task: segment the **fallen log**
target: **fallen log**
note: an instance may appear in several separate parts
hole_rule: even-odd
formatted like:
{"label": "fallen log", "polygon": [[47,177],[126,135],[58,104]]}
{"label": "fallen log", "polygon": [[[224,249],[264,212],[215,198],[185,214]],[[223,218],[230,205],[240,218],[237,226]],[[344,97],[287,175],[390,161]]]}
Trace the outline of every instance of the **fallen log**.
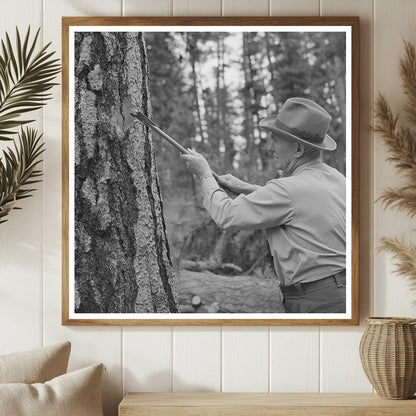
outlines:
{"label": "fallen log", "polygon": [[[177,274],[177,285],[179,310],[183,313],[276,313],[283,312],[282,297],[277,280],[267,280],[253,276],[244,275],[232,276],[216,275],[211,272],[199,272],[184,270],[179,270]],[[192,304],[196,296],[202,301],[197,305]]]}
{"label": "fallen log", "polygon": [[199,261],[186,260],[182,260],[181,264],[181,268],[191,271],[204,271],[217,272],[228,273],[239,274],[243,272],[242,268],[232,263],[222,263],[215,259],[210,258],[212,259]]}

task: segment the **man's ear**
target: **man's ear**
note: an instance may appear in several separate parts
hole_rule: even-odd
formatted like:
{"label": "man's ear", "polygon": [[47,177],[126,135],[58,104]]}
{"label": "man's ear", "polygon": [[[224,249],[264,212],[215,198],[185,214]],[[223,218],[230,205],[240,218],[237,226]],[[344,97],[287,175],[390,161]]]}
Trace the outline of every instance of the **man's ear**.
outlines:
{"label": "man's ear", "polygon": [[294,155],[295,158],[299,158],[304,154],[305,148],[303,144],[298,142],[296,144],[297,147],[296,152]]}

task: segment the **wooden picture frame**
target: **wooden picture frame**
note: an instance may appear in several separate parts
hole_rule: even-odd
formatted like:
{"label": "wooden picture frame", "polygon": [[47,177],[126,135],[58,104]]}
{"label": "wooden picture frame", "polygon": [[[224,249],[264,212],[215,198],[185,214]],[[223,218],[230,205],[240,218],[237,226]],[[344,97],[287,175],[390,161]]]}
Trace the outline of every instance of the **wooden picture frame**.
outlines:
{"label": "wooden picture frame", "polygon": [[[62,325],[158,325],[162,326],[215,325],[259,326],[266,325],[359,325],[359,17],[121,17],[62,17],[63,76],[62,91]],[[94,63],[89,54],[97,54],[98,42],[103,43],[111,55],[117,47],[127,55],[136,53],[131,45],[113,43],[114,33],[135,32],[220,32],[226,29],[232,33],[251,32],[323,33],[327,32],[342,33],[345,40],[345,69],[345,111],[342,115],[345,129],[346,208],[346,312],[338,314],[319,314],[251,313],[221,312],[213,315],[206,307],[202,313],[197,312],[202,299],[195,299],[195,314],[172,312],[171,299],[177,300],[171,289],[172,267],[168,244],[163,242],[166,235],[162,201],[157,199],[160,194],[151,139],[141,148],[133,148],[129,138],[125,139],[128,152],[123,154],[115,140],[110,157],[105,156],[98,167],[93,162],[113,146],[113,135],[122,137],[134,122],[125,116],[140,107],[131,92],[106,100],[98,114],[94,106],[102,95],[104,73],[115,70]],[[115,191],[131,184],[127,178],[146,181],[142,191],[133,185],[135,195],[148,192],[148,199],[152,205],[153,217],[145,217],[146,209]],[[110,228],[115,232],[125,235],[125,244],[118,244],[115,250],[104,246],[106,239],[111,238]],[[116,169],[122,169],[120,184],[112,188],[108,170],[112,162],[120,163]],[[137,66],[142,78],[124,86],[133,89],[146,84],[146,68]],[[136,230],[153,220],[154,230],[138,238]],[[117,222],[105,205],[110,199],[116,201],[115,212],[122,211]],[[120,58],[119,76],[130,82],[132,75],[127,74]],[[146,134],[150,138],[148,127],[134,126],[134,135]],[[166,299],[168,312],[158,312],[157,301]],[[158,266],[159,274],[142,275],[138,272]],[[123,308],[113,306],[122,298],[130,306]],[[84,33],[104,33],[98,41]],[[151,301],[139,292],[141,288],[155,297]],[[96,140],[107,143],[106,151],[98,147]],[[129,264],[120,257],[121,252],[133,261]],[[82,137],[82,146],[75,145],[75,137]],[[136,173],[133,161],[138,161],[141,171]],[[147,257],[136,255],[139,250],[149,252]],[[150,281],[148,290],[141,286],[145,280]],[[144,308],[149,312],[135,312],[135,307]],[[160,285],[152,284],[155,275],[160,281]],[[134,284],[128,281],[127,275],[134,276]],[[100,311],[104,303],[110,312]],[[137,53],[147,54],[151,51],[143,49]],[[105,126],[110,126],[111,132],[105,132]],[[84,199],[76,199],[81,191]],[[76,255],[76,250],[83,250],[81,255]],[[150,108],[147,100],[144,111]],[[140,177],[147,170],[150,175]],[[154,255],[150,251],[150,246],[154,247]],[[75,263],[79,272],[76,278]],[[113,291],[122,287],[119,294]],[[215,302],[204,306],[219,305]]]}

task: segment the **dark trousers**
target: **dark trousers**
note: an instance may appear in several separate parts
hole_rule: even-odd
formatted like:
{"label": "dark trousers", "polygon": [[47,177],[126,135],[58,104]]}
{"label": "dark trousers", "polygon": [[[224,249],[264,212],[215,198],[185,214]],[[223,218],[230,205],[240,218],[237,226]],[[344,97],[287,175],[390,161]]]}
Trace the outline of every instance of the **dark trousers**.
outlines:
{"label": "dark trousers", "polygon": [[281,286],[281,290],[284,298],[283,303],[286,313],[345,313],[346,309],[346,280],[345,271],[313,282],[304,283],[300,283],[288,286]]}

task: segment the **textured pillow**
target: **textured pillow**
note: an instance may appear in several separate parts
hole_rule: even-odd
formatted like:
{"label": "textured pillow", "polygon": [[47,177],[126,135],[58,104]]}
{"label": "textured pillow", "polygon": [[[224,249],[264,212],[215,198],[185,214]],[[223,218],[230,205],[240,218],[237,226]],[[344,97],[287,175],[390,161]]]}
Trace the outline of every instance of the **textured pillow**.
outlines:
{"label": "textured pillow", "polygon": [[97,364],[71,373],[65,374],[43,384],[39,383],[34,384],[12,383],[0,384],[0,415],[27,416],[103,416],[102,407],[102,400],[101,385],[103,368],[103,364]]}
{"label": "textured pillow", "polygon": [[71,346],[70,342],[64,342],[53,345],[28,351],[12,353],[0,356],[0,383],[42,383],[66,373],[67,369]]}

